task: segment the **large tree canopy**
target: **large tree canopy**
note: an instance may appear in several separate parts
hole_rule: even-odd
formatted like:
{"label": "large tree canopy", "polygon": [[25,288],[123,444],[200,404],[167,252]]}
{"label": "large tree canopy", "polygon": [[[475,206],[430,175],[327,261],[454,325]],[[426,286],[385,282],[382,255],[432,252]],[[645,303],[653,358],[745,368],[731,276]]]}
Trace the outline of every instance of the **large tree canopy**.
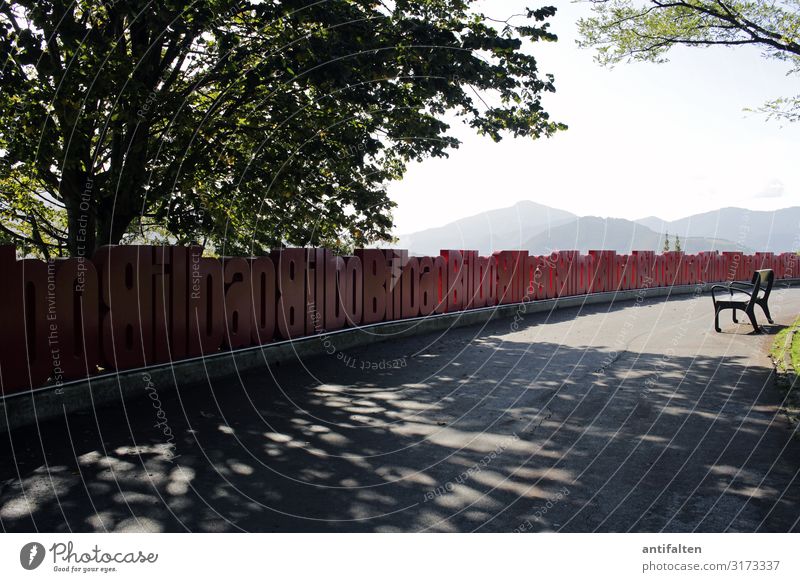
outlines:
{"label": "large tree canopy", "polygon": [[540,75],[526,41],[555,41],[546,21],[556,10],[546,6],[500,23],[472,10],[469,0],[194,0],[0,0],[0,207],[3,236],[23,241],[43,254],[89,255],[100,244],[161,236],[177,242],[209,241],[221,252],[258,252],[282,244],[358,244],[390,237],[392,203],[385,191],[387,183],[402,176],[408,161],[444,155],[459,143],[448,132],[445,114],[460,114],[476,131],[499,141],[502,135],[545,137],[565,126],[550,120],[541,103],[543,93],[554,91],[552,75]]}
{"label": "large tree canopy", "polygon": [[[677,45],[697,47],[754,45],[761,48],[765,57],[787,62],[790,74],[800,74],[800,0],[588,0],[593,6],[593,16],[579,21],[582,46],[596,47],[600,63],[610,65],[628,60],[663,62],[669,49]],[[770,115],[791,121],[800,120],[800,95],[779,97],[764,106],[763,111]]]}

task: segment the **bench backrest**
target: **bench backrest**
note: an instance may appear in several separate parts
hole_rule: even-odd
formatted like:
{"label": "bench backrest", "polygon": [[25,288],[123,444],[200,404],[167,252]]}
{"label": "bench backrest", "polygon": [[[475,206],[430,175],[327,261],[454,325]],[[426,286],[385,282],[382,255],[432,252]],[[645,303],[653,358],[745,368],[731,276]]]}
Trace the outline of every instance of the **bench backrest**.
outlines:
{"label": "bench backrest", "polygon": [[754,272],[752,281],[753,287],[753,297],[754,299],[758,298],[759,290],[764,290],[764,295],[762,300],[767,300],[769,296],[774,283],[774,273],[772,269],[755,270]]}

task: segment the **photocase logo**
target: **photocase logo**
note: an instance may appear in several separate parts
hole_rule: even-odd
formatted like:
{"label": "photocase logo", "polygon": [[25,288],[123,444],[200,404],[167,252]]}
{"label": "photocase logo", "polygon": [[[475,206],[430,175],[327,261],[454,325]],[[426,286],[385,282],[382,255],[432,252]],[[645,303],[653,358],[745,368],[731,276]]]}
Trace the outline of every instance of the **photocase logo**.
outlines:
{"label": "photocase logo", "polygon": [[20,562],[23,568],[27,570],[33,570],[40,566],[44,559],[46,551],[43,545],[37,542],[30,542],[23,546],[20,552]]}

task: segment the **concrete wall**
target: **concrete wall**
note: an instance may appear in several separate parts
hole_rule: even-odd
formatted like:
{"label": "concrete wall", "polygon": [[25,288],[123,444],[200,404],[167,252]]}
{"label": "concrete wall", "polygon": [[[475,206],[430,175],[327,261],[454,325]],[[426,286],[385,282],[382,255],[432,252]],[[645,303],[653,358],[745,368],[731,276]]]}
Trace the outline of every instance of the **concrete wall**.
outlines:
{"label": "concrete wall", "polygon": [[[656,288],[648,288],[618,292],[610,292],[531,301],[375,324],[292,340],[284,341],[191,359],[102,375],[83,380],[66,383],[57,388],[51,386],[0,398],[0,432],[78,411],[120,402],[125,399],[145,396],[148,383],[158,386],[159,391],[177,387],[179,378],[181,386],[217,381],[251,370],[256,370],[275,363],[324,355],[333,345],[338,352],[375,342],[444,330],[449,328],[481,324],[496,318],[506,318],[567,308],[578,308],[587,305],[635,301],[638,297],[651,298],[707,292],[712,284]],[[781,280],[777,286],[800,286],[800,279]],[[709,327],[714,320],[709,301]]]}

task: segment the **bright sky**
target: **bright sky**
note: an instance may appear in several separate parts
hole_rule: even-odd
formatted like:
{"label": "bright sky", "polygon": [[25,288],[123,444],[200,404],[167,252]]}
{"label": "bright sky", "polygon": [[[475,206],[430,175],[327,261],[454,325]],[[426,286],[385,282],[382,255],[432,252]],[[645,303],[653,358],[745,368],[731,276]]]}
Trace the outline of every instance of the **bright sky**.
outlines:
{"label": "bright sky", "polygon": [[673,49],[668,64],[619,64],[613,71],[595,64],[593,51],[575,46],[577,18],[588,13],[588,6],[565,0],[492,0],[481,7],[488,16],[499,19],[524,10],[525,6],[556,5],[559,13],[550,22],[560,42],[533,44],[542,71],[555,74],[557,93],[547,98],[546,107],[554,119],[568,124],[570,129],[550,139],[528,140],[507,138],[498,144],[469,132],[469,128],[453,126],[463,145],[447,158],[412,165],[403,181],[390,185],[390,197],[399,204],[395,212],[395,234],[413,232],[526,199],[584,215],[609,216],[633,219],[655,214],[669,220],[726,206],[765,210],[800,205],[800,123],[784,125],[743,109],[756,108],[769,99],[800,93],[800,76],[787,77],[785,65],[763,59],[754,48]]}

